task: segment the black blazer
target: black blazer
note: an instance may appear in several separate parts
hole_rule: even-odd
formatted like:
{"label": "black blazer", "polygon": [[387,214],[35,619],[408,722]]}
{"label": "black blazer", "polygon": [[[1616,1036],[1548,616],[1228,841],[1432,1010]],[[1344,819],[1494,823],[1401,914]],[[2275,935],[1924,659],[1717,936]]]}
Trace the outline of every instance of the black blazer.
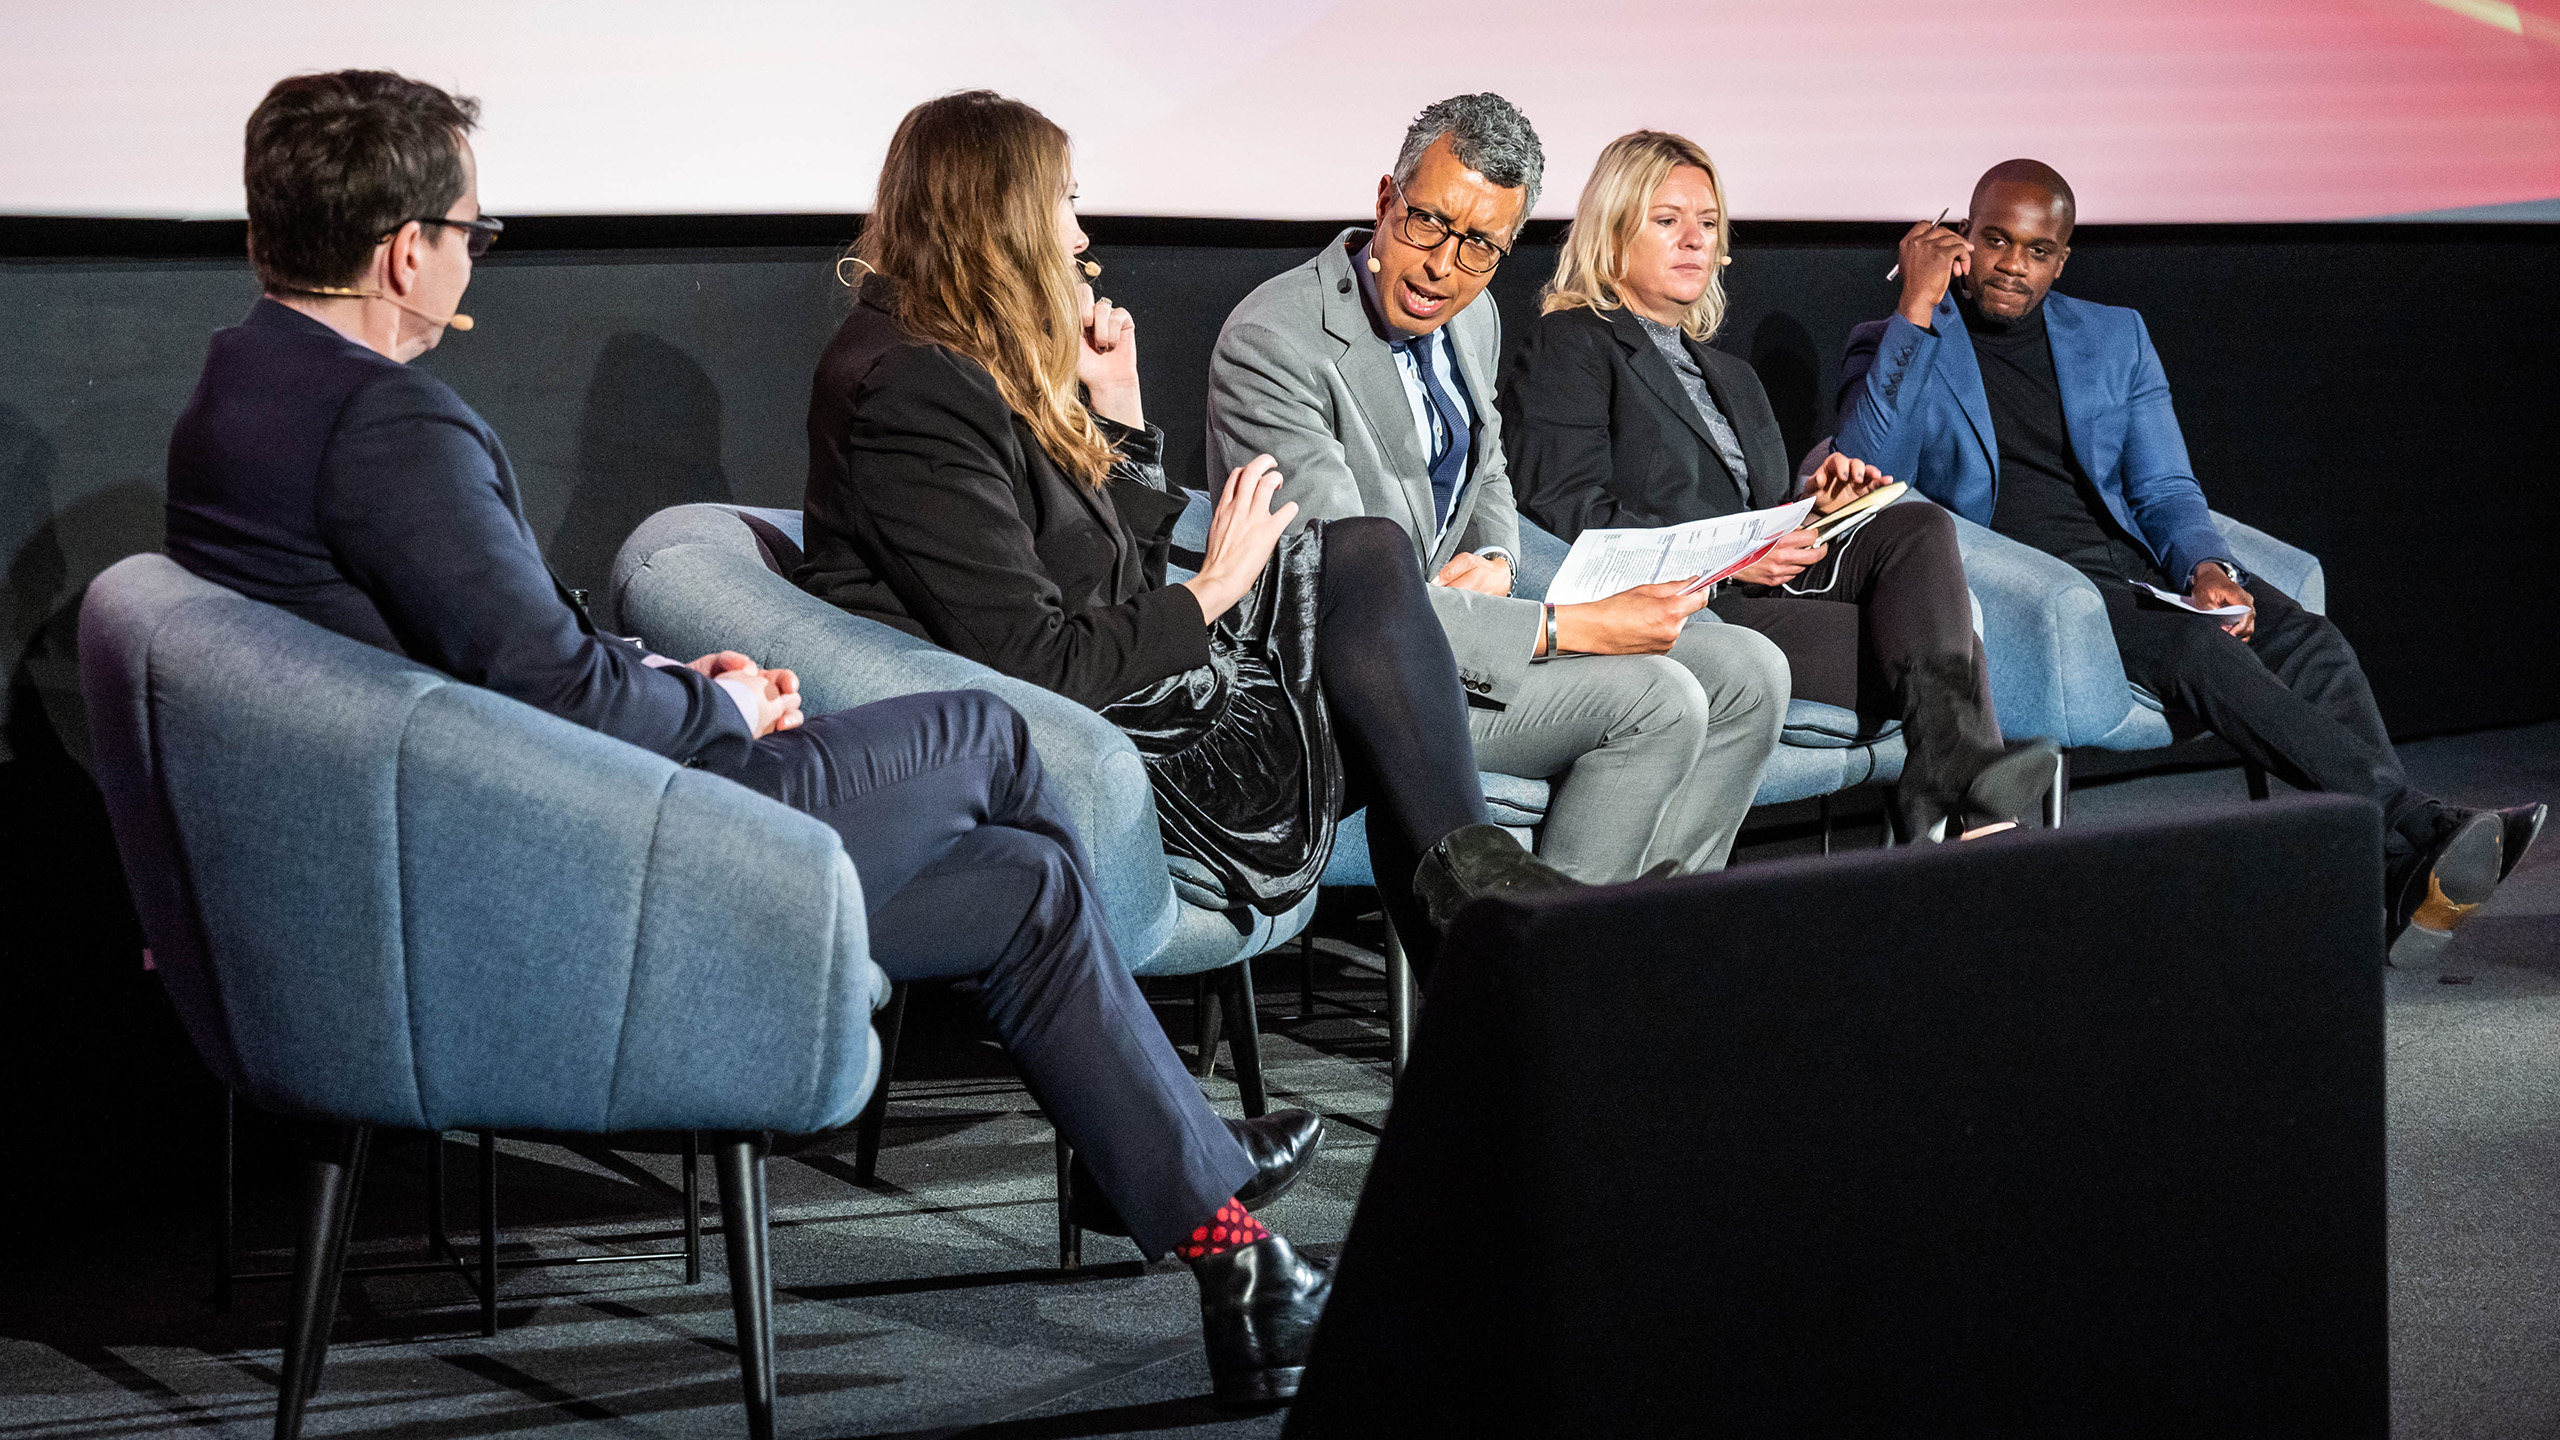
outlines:
{"label": "black blazer", "polygon": [[166,505],[169,555],[194,574],[322,625],[662,755],[726,772],[746,758],[753,737],[744,715],[715,683],[683,667],[651,668],[637,644],[601,633],[550,572],[523,511],[510,463],[492,430],[441,379],[352,342],[317,320],[262,298],[241,325],[214,335],[200,382],[171,434]]}
{"label": "black blazer", "polygon": [[888,310],[892,282],[875,275],[864,279],[859,299],[819,362],[809,410],[810,474],[804,501],[806,557],[793,578],[820,598],[1096,708],[1208,661],[1208,628],[1189,590],[1161,584],[1164,552],[1185,500],[1161,490],[1161,435],[1102,423],[1125,457],[1106,496],[1063,473],[1003,399],[992,376],[976,362],[903,331]]}
{"label": "black blazer", "polygon": [[1748,363],[1693,340],[1683,340],[1743,447],[1750,498],[1746,505],[1688,394],[1631,311],[1575,308],[1544,314],[1532,323],[1499,388],[1506,450],[1518,509],[1567,541],[1587,528],[1663,526],[1784,503],[1795,487],[1781,432],[1761,384]]}

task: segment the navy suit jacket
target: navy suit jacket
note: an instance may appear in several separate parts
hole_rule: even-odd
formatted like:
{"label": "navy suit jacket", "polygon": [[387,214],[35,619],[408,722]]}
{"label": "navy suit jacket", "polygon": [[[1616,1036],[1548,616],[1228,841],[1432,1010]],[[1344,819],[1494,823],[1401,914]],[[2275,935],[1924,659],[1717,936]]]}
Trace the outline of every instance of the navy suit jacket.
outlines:
{"label": "navy suit jacket", "polygon": [[[2229,548],[2212,521],[2189,460],[2162,367],[2138,312],[2049,293],[2043,305],[2071,450],[2119,525],[2143,541],[2164,572],[2181,588],[2204,559],[2229,560]],[[1970,521],[1989,526],[1998,490],[1998,446],[1977,359],[1952,294],[1942,299],[1926,331],[1898,315],[1853,328],[1844,357],[1835,444],[1840,452],[1874,465]]]}
{"label": "navy suit jacket", "polygon": [[322,323],[269,299],[261,299],[241,325],[215,334],[201,379],[172,436],[168,462],[167,553],[200,577],[658,754],[725,772],[745,760],[753,736],[737,705],[712,681],[683,667],[651,668],[636,643],[602,634],[550,572],[522,508],[512,470],[496,435],[441,379],[352,342]]}

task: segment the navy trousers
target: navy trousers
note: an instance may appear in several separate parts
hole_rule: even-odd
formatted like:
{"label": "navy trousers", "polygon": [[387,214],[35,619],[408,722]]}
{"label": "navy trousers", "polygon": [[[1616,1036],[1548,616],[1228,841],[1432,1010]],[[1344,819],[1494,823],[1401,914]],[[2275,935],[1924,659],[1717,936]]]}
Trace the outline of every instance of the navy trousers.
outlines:
{"label": "navy trousers", "polygon": [[863,883],[874,960],[895,980],[973,978],[996,1029],[1036,1101],[1085,1160],[1149,1255],[1167,1252],[1253,1174],[1253,1163],[1204,1098],[1114,950],[1080,841],[1048,788],[1027,728],[1013,708],[984,691],[915,694],[826,715],[758,741],[747,764],[730,778],[826,822],[839,833]]}

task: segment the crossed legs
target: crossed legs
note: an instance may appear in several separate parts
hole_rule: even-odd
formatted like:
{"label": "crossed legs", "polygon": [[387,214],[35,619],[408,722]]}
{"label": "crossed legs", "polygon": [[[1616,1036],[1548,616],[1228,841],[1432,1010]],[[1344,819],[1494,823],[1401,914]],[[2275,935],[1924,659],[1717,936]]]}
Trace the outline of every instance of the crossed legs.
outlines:
{"label": "crossed legs", "polygon": [[745,768],[732,777],[836,828],[863,879],[875,961],[895,979],[975,978],[985,1007],[1033,1096],[1087,1163],[1148,1254],[1166,1253],[1254,1174],[1254,1163],[1204,1099],[1113,949],[1081,846],[1047,787],[1026,727],[1010,706],[984,691],[916,694],[823,716],[759,742]]}

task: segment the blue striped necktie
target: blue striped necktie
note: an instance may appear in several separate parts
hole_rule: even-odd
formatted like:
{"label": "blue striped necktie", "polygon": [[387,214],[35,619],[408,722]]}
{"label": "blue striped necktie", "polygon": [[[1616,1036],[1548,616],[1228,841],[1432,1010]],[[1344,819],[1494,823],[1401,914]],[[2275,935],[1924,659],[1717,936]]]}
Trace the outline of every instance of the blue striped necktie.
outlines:
{"label": "blue striped necktie", "polygon": [[1436,508],[1435,525],[1446,526],[1464,472],[1471,445],[1471,424],[1466,408],[1458,403],[1443,384],[1433,361],[1435,335],[1403,342],[1403,347],[1415,361],[1427,397],[1441,420],[1428,469]]}

